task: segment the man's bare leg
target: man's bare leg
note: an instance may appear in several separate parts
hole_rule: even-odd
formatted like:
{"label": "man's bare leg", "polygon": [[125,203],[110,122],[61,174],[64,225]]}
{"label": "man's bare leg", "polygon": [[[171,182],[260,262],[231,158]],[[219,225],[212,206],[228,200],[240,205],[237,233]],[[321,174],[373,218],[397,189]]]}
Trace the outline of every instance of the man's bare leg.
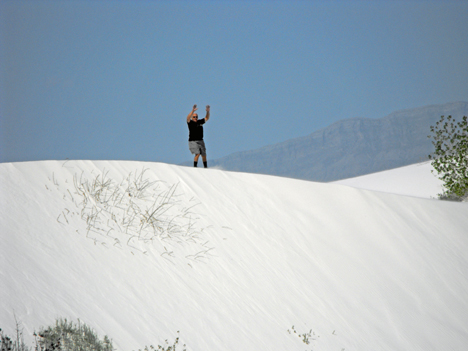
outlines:
{"label": "man's bare leg", "polygon": [[[194,158],[194,167],[197,167],[198,163],[198,161],[200,154],[196,154]],[[202,155],[203,165],[204,163],[204,168],[208,168],[207,165],[207,159],[206,155]]]}

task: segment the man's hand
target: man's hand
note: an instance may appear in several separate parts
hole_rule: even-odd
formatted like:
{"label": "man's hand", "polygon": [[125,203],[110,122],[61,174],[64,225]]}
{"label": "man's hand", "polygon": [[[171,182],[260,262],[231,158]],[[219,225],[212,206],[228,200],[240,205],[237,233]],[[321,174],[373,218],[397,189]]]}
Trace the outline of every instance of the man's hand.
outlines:
{"label": "man's hand", "polygon": [[208,104],[206,107],[206,111],[209,112],[210,112],[210,107]]}
{"label": "man's hand", "polygon": [[188,114],[187,119],[187,123],[189,123],[194,113],[197,109],[197,105],[195,104],[193,107],[192,111]]}

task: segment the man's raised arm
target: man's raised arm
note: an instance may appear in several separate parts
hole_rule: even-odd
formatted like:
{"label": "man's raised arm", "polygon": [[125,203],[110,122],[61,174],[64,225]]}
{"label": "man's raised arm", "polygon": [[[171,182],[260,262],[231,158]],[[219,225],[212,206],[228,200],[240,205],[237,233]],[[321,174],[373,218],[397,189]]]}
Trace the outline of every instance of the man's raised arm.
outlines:
{"label": "man's raised arm", "polygon": [[206,107],[206,111],[205,122],[207,122],[209,120],[210,116],[210,107],[208,104]]}
{"label": "man's raised arm", "polygon": [[188,114],[187,119],[187,123],[189,123],[194,113],[197,109],[197,105],[194,105],[192,111]]}

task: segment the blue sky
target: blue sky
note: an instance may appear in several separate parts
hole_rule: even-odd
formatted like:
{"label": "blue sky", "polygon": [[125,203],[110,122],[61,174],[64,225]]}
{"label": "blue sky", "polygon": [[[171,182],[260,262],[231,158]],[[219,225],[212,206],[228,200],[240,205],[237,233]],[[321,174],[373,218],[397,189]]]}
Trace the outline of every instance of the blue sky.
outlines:
{"label": "blue sky", "polygon": [[396,110],[457,101],[468,101],[468,1],[121,1],[42,1],[1,0],[0,7],[0,162],[58,159],[89,159],[134,160],[179,163],[193,159],[187,147],[188,131],[185,120],[193,104],[198,104],[200,115],[204,117],[204,105],[211,105],[211,119],[204,128],[209,160],[238,151],[253,149],[312,133],[339,120],[354,117],[381,118]]}

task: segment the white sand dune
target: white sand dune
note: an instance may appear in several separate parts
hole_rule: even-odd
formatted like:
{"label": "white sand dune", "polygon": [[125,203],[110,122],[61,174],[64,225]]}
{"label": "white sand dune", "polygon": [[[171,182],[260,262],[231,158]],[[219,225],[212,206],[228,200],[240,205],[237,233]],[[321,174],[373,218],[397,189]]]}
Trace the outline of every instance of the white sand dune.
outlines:
{"label": "white sand dune", "polygon": [[[188,350],[447,350],[465,351],[468,344],[468,204],[428,199],[439,191],[425,165],[399,169],[389,180],[384,172],[333,184],[325,184],[268,176],[191,168],[157,163],[102,161],[0,163],[0,230],[1,254],[0,327],[14,335],[15,318],[23,324],[26,337],[41,326],[51,325],[58,318],[79,319],[112,339],[117,350],[132,350],[174,339],[178,330]],[[145,229],[139,232],[147,241],[125,232],[125,225],[117,216],[145,221],[134,213],[149,214],[154,203],[164,200],[163,194],[173,202],[165,213],[159,212],[161,236],[150,235]],[[89,186],[103,175],[125,196],[105,207],[102,193],[88,197],[86,207],[77,189],[88,181]],[[295,335],[288,332],[293,326],[301,334],[313,329],[314,339],[307,346]],[[137,192],[130,184],[147,184],[148,197],[137,203]],[[169,225],[163,219],[172,217],[174,222]],[[348,185],[379,191],[358,189]]]}
{"label": "white sand dune", "polygon": [[346,185],[362,189],[384,192],[403,195],[413,196],[425,198],[436,198],[443,190],[442,185],[442,181],[438,179],[436,172],[432,173],[433,168],[430,161],[425,162],[398,168],[357,177],[333,182],[335,184],[339,184]]}

